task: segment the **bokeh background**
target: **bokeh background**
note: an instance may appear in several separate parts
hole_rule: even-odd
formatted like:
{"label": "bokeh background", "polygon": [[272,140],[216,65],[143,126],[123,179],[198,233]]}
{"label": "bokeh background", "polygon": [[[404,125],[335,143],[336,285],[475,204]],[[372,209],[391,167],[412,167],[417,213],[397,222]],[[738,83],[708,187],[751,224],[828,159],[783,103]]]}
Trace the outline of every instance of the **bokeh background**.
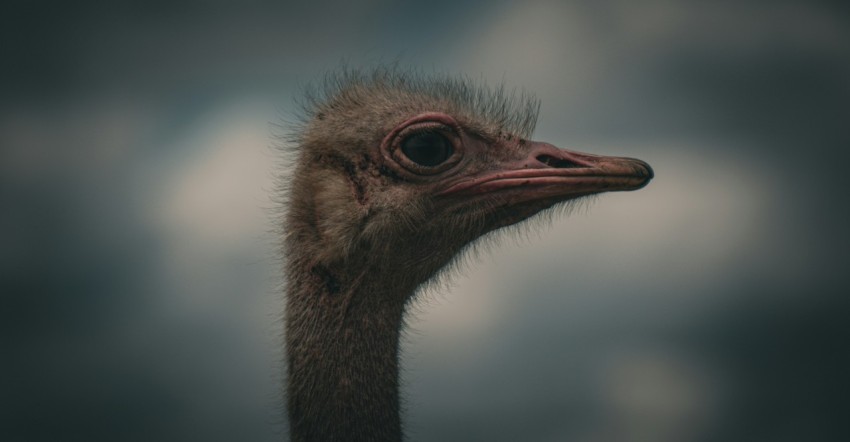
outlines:
{"label": "bokeh background", "polygon": [[344,61],[355,67],[395,62],[437,72],[458,73],[523,88],[544,99],[535,138],[582,151],[642,158],[654,166],[658,177],[643,191],[602,196],[589,208],[517,241],[508,239],[455,279],[455,285],[418,303],[403,348],[405,418],[410,440],[563,441],[848,441],[847,419],[848,204],[850,145],[850,10],[845,2],[787,1],[406,2],[375,0],[359,2],[5,2],[0,9],[0,76],[0,243],[2,355],[0,359],[0,439],[7,441],[77,440],[136,441],[269,441],[285,439],[286,427],[279,391],[280,277],[274,251],[273,180],[277,158],[272,146],[273,125],[291,118],[302,87]]}

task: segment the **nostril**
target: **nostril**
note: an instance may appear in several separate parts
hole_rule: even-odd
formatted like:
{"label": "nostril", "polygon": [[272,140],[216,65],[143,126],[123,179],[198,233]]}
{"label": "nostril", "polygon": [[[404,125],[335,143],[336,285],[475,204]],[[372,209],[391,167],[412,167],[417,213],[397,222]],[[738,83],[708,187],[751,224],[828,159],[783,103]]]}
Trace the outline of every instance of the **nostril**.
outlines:
{"label": "nostril", "polygon": [[577,163],[561,158],[554,157],[549,155],[542,154],[536,157],[537,160],[546,165],[550,167],[557,168],[579,168],[584,167]]}

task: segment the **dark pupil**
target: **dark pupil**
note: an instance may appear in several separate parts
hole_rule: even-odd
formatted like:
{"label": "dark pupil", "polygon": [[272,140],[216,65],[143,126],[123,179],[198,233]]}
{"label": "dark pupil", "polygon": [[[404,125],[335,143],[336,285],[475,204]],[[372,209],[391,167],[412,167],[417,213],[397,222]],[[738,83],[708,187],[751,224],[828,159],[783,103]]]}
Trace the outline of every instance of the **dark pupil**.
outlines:
{"label": "dark pupil", "polygon": [[412,161],[422,166],[433,167],[445,162],[451,155],[453,151],[449,141],[443,136],[437,133],[431,132],[416,134],[409,137],[402,142],[401,148],[404,154]]}

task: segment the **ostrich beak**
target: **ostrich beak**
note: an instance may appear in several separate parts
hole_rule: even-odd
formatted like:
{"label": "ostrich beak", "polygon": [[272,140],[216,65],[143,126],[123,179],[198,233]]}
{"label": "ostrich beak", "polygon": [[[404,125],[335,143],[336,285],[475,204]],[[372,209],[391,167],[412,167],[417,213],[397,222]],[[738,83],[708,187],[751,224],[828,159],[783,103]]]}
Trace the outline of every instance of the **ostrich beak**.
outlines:
{"label": "ostrich beak", "polygon": [[593,194],[612,191],[629,191],[643,188],[654,176],[654,172],[646,162],[631,158],[600,156],[560,149],[548,143],[531,142],[528,155],[519,161],[507,162],[501,165],[500,169],[485,172],[456,183],[441,192],[441,195],[474,195],[497,194],[510,205],[534,201],[556,202]]}

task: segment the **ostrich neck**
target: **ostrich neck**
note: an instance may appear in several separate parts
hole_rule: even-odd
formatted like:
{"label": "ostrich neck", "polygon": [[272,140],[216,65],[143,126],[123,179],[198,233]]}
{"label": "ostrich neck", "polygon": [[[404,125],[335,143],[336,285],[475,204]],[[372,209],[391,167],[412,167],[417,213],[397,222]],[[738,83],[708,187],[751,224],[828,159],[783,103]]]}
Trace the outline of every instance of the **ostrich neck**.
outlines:
{"label": "ostrich neck", "polygon": [[[306,275],[297,278],[290,277],[287,296],[286,337],[288,364],[288,408],[292,441],[321,441],[344,440],[397,441],[402,439],[399,405],[398,358],[400,330],[402,326],[405,301],[416,287],[386,289],[386,282],[379,284],[381,269],[326,267],[306,263],[290,262],[289,275]],[[347,279],[340,275],[356,275]]]}

